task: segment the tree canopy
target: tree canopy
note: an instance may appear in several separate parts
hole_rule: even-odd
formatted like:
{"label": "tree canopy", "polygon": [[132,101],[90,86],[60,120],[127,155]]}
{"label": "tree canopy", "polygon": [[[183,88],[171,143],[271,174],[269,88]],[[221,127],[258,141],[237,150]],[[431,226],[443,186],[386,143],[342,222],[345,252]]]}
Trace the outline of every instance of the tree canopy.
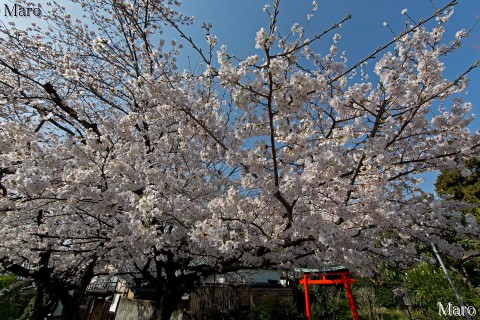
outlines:
{"label": "tree canopy", "polygon": [[[467,203],[476,205],[476,206],[480,205],[480,160],[473,158],[468,160],[464,169],[460,169],[447,171],[442,171],[440,175],[439,175],[435,184],[436,192],[441,195],[450,196],[454,199]],[[478,207],[469,210],[470,212],[474,212],[477,217],[480,217],[480,212]]]}
{"label": "tree canopy", "polygon": [[[460,258],[466,250],[450,239],[479,236],[478,222],[459,213],[455,204],[421,192],[416,174],[460,166],[479,151],[479,135],[466,129],[472,120],[472,105],[461,98],[467,87],[466,76],[479,65],[475,64],[452,79],[445,79],[442,57],[457,49],[468,32],[462,29],[451,43],[441,40],[455,0],[410,26],[366,59],[350,65],[337,48],[339,24],[348,22],[350,15],[319,34],[295,24],[286,35],[277,29],[281,0],[265,8],[269,22],[256,33],[256,56],[238,57],[219,44],[206,24],[207,49],[184,33],[183,28],[194,20],[180,13],[177,1],[149,0],[119,1],[73,1],[86,13],[83,20],[74,19],[61,5],[53,2],[44,15],[47,26],[33,25],[23,30],[13,25],[1,26],[0,51],[0,149],[1,221],[0,264],[11,272],[28,273],[44,284],[44,291],[68,304],[77,302],[82,290],[72,296],[67,293],[71,287],[83,289],[85,281],[95,272],[114,272],[150,283],[158,292],[159,319],[167,319],[183,294],[194,282],[209,274],[243,269],[341,265],[366,274],[375,273],[380,261],[394,265],[408,265],[418,260],[417,244],[433,242],[443,251]],[[180,43],[166,43],[161,35],[169,27],[194,48],[206,66],[200,71],[178,70],[176,60],[182,52]],[[311,47],[316,41],[327,41],[332,44],[326,52],[312,52]],[[39,268],[35,272],[21,266],[25,261]],[[365,62],[375,60],[375,66],[369,69]]]}
{"label": "tree canopy", "polygon": [[[465,168],[454,170],[446,170],[441,172],[437,179],[435,186],[438,194],[445,197],[460,201],[461,203],[473,205],[473,207],[467,207],[462,210],[467,214],[466,218],[473,216],[478,222],[480,218],[480,185],[480,162],[477,157],[467,160]],[[451,263],[452,266],[459,269],[466,283],[477,290],[480,283],[480,278],[478,274],[478,269],[480,266],[480,243],[474,238],[466,237],[458,240],[462,246],[470,251],[463,259]]]}

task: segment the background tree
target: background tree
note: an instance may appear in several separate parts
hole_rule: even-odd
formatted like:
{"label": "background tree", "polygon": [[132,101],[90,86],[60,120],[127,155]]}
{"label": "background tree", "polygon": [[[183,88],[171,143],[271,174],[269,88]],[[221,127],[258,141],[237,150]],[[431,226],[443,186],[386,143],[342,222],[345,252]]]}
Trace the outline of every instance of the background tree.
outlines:
{"label": "background tree", "polygon": [[0,315],[0,320],[12,320],[21,318],[22,312],[27,306],[34,295],[34,289],[29,289],[30,283],[26,281],[18,281],[16,276],[11,274],[0,274],[0,309],[3,311]]}
{"label": "background tree", "polygon": [[[455,295],[449,284],[445,275],[439,265],[431,265],[423,263],[405,272],[404,285],[408,290],[414,312],[414,317],[421,319],[431,319],[438,316],[438,301],[444,305],[451,301],[456,301]],[[480,301],[478,294],[476,295],[474,290],[463,282],[457,272],[451,275],[456,287],[466,306],[477,306]]]}
{"label": "background tree", "polygon": [[435,186],[436,192],[440,195],[445,196],[449,196],[453,199],[475,205],[475,208],[466,209],[466,211],[474,215],[478,218],[480,217],[480,208],[477,207],[480,205],[480,160],[473,158],[467,161],[464,169],[460,169],[447,171],[442,171],[438,177]]}
{"label": "background tree", "polygon": [[[467,31],[460,31],[452,43],[443,43],[444,26],[453,12],[454,1],[410,27],[360,62],[348,66],[345,55],[338,56],[339,25],[350,19],[349,15],[322,33],[309,35],[308,30],[295,25],[284,34],[278,27],[280,0],[265,8],[270,23],[256,34],[256,46],[260,54],[240,59],[223,46],[217,52],[218,63],[212,59],[218,40],[208,33],[206,51],[182,31],[193,20],[177,11],[178,2],[157,0],[111,1],[80,1],[71,1],[85,12],[85,20],[75,20],[56,2],[46,12],[47,28],[35,24],[25,30],[3,25],[0,52],[1,138],[0,159],[2,195],[0,200],[2,239],[0,251],[4,268],[26,261],[41,269],[41,255],[51,253],[57,263],[48,269],[52,277],[70,272],[69,281],[79,288],[93,256],[97,273],[107,267],[149,283],[157,289],[158,319],[168,319],[185,292],[206,275],[246,268],[287,268],[300,265],[320,266],[343,265],[363,273],[373,274],[381,261],[396,265],[411,265],[418,257],[416,244],[433,242],[443,251],[460,258],[465,252],[455,239],[478,238],[478,224],[455,210],[455,204],[421,193],[415,174],[461,165],[479,149],[479,136],[469,132],[471,104],[462,102],[461,95],[466,88],[466,75],[477,67],[476,63],[452,80],[444,79],[442,57],[458,48]],[[200,73],[177,70],[176,60],[182,47],[176,42],[167,45],[163,38],[164,28],[172,28],[194,48],[207,67]],[[312,45],[334,32],[331,48],[324,54],[312,52]],[[356,72],[378,55],[371,80]],[[439,101],[452,101],[447,109],[439,106]]]}
{"label": "background tree", "polygon": [[[472,215],[478,222],[480,218],[480,186],[480,162],[476,157],[468,160],[464,169],[444,171],[439,175],[435,184],[436,191],[439,195],[466,203],[474,205],[474,207],[464,209],[464,212]],[[460,261],[452,261],[453,266],[459,269],[464,278],[463,279],[472,287],[476,288],[479,294],[478,288],[480,284],[479,267],[480,269],[480,242],[468,238],[462,240],[462,245],[472,251]]]}
{"label": "background tree", "polygon": [[[57,136],[53,133],[47,137],[39,133],[31,135],[35,130],[26,122],[22,128],[8,126],[13,123],[6,122],[2,129],[4,145],[0,155],[7,167],[13,164],[19,170],[9,182],[6,196],[0,199],[2,211],[1,222],[2,241],[0,247],[0,262],[3,268],[21,277],[35,279],[37,294],[33,319],[42,319],[53,310],[60,299],[64,306],[65,318],[71,319],[82,298],[85,289],[93,275],[93,269],[101,252],[101,242],[105,240],[102,234],[105,228],[90,212],[88,207],[91,199],[84,201],[75,201],[73,192],[79,185],[64,179],[64,175],[70,176],[76,174],[69,168],[69,161],[58,163],[59,153],[68,158],[68,153],[63,153],[58,143],[52,151],[54,140]],[[28,134],[26,138],[21,132]],[[40,172],[45,174],[42,179]]]}

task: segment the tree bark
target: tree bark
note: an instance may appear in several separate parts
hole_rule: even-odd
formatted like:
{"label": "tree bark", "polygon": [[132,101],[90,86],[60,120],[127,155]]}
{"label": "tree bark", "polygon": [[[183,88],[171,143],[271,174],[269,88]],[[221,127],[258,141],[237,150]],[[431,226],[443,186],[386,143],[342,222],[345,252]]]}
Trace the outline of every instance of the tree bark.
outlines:
{"label": "tree bark", "polygon": [[58,300],[54,291],[51,290],[50,283],[50,271],[48,267],[49,260],[51,255],[51,250],[40,253],[40,267],[35,274],[35,278],[37,287],[33,313],[32,312],[31,320],[44,320],[50,313],[54,311],[55,306]]}
{"label": "tree bark", "polygon": [[[36,285],[36,294],[33,306],[32,315],[28,318],[31,320],[44,320],[50,314],[54,312],[58,302],[60,301],[63,307],[62,311],[61,320],[70,320],[74,319],[75,314],[83,300],[87,287],[94,276],[94,269],[98,258],[93,254],[83,273],[77,286],[69,285],[61,279],[52,276],[52,271],[48,266],[50,257],[52,253],[50,250],[40,253],[39,269],[33,272],[20,265],[11,263],[7,257],[0,258],[0,264],[15,275],[33,279]],[[73,289],[73,294],[70,293]]]}
{"label": "tree bark", "polygon": [[91,281],[94,276],[94,270],[96,263],[98,259],[96,255],[93,255],[90,261],[83,272],[82,276],[78,285],[75,289],[72,296],[69,294],[64,295],[59,299],[62,303],[63,307],[62,311],[61,320],[73,320],[80,306],[85,295],[86,290]]}
{"label": "tree bark", "polygon": [[185,288],[183,279],[179,279],[178,283],[168,283],[164,285],[159,299],[156,304],[156,320],[169,320],[173,312],[179,307]]}
{"label": "tree bark", "polygon": [[53,312],[56,305],[57,299],[55,299],[49,295],[45,285],[37,283],[37,293],[35,299],[33,311],[30,320],[43,320],[47,318],[49,314]]}

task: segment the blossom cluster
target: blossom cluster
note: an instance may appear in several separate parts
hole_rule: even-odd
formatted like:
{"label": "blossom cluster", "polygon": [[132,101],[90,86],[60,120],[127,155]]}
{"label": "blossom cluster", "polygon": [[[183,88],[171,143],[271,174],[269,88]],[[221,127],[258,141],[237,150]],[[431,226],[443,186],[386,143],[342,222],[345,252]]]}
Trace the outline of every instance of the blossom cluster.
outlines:
{"label": "blossom cluster", "polygon": [[[294,23],[287,37],[282,37],[276,26],[279,10],[265,7],[271,18],[270,28],[260,28],[255,37],[256,54],[240,59],[222,45],[217,53],[217,61],[212,61],[195,45],[206,68],[200,72],[178,70],[177,60],[182,44],[173,41],[170,48],[156,38],[168,24],[177,30],[194,20],[174,11],[173,1],[140,1],[138,8],[129,2],[113,1],[108,9],[100,6],[104,1],[80,1],[92,14],[92,23],[101,24],[94,31],[62,14],[60,7],[48,17],[61,31],[0,29],[10,40],[1,39],[0,125],[0,183],[3,195],[0,199],[0,257],[9,257],[11,263],[40,263],[40,252],[54,252],[55,269],[80,275],[80,267],[94,254],[98,259],[97,271],[109,265],[109,270],[159,280],[155,286],[172,280],[243,268],[342,265],[364,273],[373,273],[380,260],[395,265],[413,263],[421,254],[416,244],[434,242],[439,249],[458,257],[466,252],[454,239],[478,239],[479,227],[475,217],[463,213],[459,204],[430,196],[419,190],[417,174],[463,166],[466,159],[479,153],[480,137],[467,129],[473,118],[471,104],[460,99],[467,86],[464,73],[454,80],[445,78],[443,56],[458,47],[469,32],[460,29],[453,44],[443,43],[444,27],[453,10],[438,15],[438,24],[430,30],[420,25],[396,40],[390,51],[378,52],[372,68],[363,61],[351,69],[339,43],[338,24],[331,28],[331,43],[324,52],[317,52],[314,45],[321,35],[306,38],[308,30]],[[213,51],[219,39],[207,34],[207,46]],[[355,68],[362,68],[362,77],[357,76]]]}

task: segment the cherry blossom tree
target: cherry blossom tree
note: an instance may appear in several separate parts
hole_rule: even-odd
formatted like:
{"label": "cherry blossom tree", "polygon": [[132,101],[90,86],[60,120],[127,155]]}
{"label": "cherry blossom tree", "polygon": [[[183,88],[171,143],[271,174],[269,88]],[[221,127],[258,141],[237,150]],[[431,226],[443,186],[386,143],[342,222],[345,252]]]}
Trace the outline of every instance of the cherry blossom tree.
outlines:
{"label": "cherry blossom tree", "polygon": [[[168,307],[181,296],[182,285],[178,287],[175,275],[180,267],[189,267],[187,254],[203,254],[188,242],[188,229],[199,219],[207,219],[207,205],[213,194],[220,194],[228,183],[228,177],[219,174],[218,154],[207,148],[204,134],[179,137],[189,118],[187,114],[169,113],[169,104],[177,100],[194,101],[203,92],[189,75],[176,72],[175,59],[179,48],[175,44],[169,49],[162,39],[155,39],[162,33],[164,19],[185,25],[191,21],[161,2],[126,3],[114,1],[107,3],[81,2],[82,9],[91,14],[89,22],[73,20],[59,4],[54,4],[45,18],[51,26],[44,30],[36,25],[22,31],[12,26],[3,28],[2,49],[0,65],[5,76],[2,80],[2,147],[1,155],[2,181],[2,232],[5,236],[1,246],[2,266],[22,276],[31,275],[44,292],[47,300],[40,303],[45,307],[38,317],[42,319],[60,297],[66,312],[73,309],[69,306],[80,301],[66,293],[72,286],[82,290],[85,278],[92,277],[91,267],[96,264],[97,274],[107,264],[127,273],[139,274],[158,288],[164,298],[158,300]],[[160,80],[165,80],[166,101],[149,100],[147,84]],[[154,210],[146,212],[154,196],[158,202]],[[151,276],[148,272],[152,257],[157,261]],[[25,261],[34,266],[31,272],[21,266]],[[189,95],[179,97],[180,91],[191,90]],[[72,319],[71,314],[64,314],[65,319]],[[164,313],[174,310],[158,308]],[[170,298],[172,290],[180,291]],[[68,283],[61,280],[68,274]],[[86,45],[82,48],[76,46],[81,43]],[[193,275],[185,275],[189,281]]]}
{"label": "cherry blossom tree", "polygon": [[[467,77],[477,64],[450,80],[444,78],[442,57],[459,48],[468,32],[460,30],[452,43],[441,40],[455,0],[419,23],[415,23],[364,59],[350,66],[344,54],[338,54],[339,27],[349,16],[322,33],[314,34],[296,24],[284,36],[278,26],[280,0],[265,8],[270,24],[255,35],[258,54],[241,59],[218,44],[209,24],[203,27],[208,31],[206,49],[186,34],[184,28],[194,20],[178,12],[178,1],[147,0],[125,1],[71,1],[86,13],[84,20],[75,20],[62,5],[53,3],[44,16],[49,26],[33,25],[24,31],[12,25],[1,27],[0,66],[1,70],[0,149],[1,223],[0,264],[14,273],[26,261],[37,267],[27,272],[44,286],[46,294],[60,300],[60,290],[79,288],[74,300],[61,302],[76,304],[87,279],[106,269],[148,282],[157,290],[158,319],[168,319],[185,292],[206,275],[243,269],[342,265],[369,275],[379,270],[379,262],[406,266],[419,258],[418,248],[431,243],[457,258],[467,253],[451,239],[479,236],[477,220],[472,216],[463,217],[454,203],[438,199],[421,191],[415,174],[458,166],[478,152],[479,136],[466,129],[472,120],[472,105],[461,100]],[[163,31],[170,27],[194,49],[206,65],[201,74],[176,68],[182,44],[164,41]],[[334,40],[327,54],[314,52],[313,45],[329,37]],[[371,70],[366,63],[376,62]]]}
{"label": "cherry blossom tree", "polygon": [[[75,180],[76,171],[71,158],[73,149],[67,143],[59,143],[60,136],[54,131],[36,132],[30,120],[31,114],[20,112],[18,119],[13,114],[2,123],[2,167],[5,174],[4,196],[1,201],[1,221],[2,239],[0,260],[3,268],[25,278],[32,278],[38,286],[33,319],[44,319],[55,307],[60,300],[65,310],[64,319],[73,319],[73,313],[80,304],[85,290],[93,276],[94,268],[101,255],[101,246],[105,240],[107,226],[105,221],[93,212],[101,207],[92,204],[92,193],[87,198],[75,198],[76,194],[81,197],[84,191],[88,192],[83,184],[86,180]],[[84,190],[78,194],[75,190]],[[59,155],[64,161],[59,162]],[[3,111],[7,110],[8,104]]]}

